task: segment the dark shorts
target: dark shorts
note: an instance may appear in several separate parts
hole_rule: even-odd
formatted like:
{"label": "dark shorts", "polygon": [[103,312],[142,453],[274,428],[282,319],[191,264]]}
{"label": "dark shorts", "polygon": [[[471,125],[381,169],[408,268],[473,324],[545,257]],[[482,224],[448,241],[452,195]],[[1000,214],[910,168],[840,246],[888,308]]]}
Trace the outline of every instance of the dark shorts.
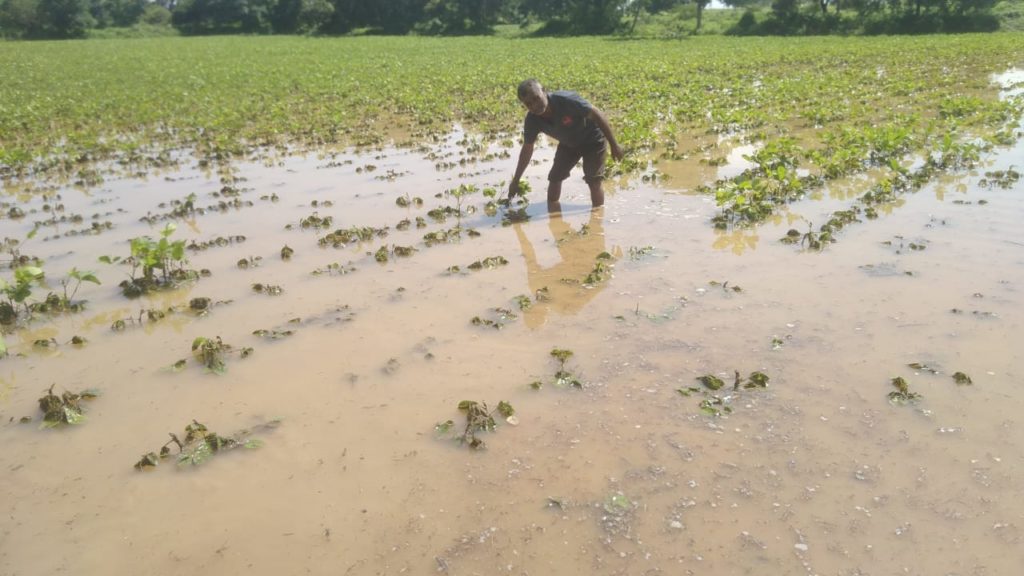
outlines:
{"label": "dark shorts", "polygon": [[602,139],[600,142],[589,144],[579,148],[559,144],[556,151],[552,167],[548,176],[548,181],[559,182],[568,178],[571,171],[582,158],[583,162],[584,180],[589,182],[601,181],[604,177],[604,166],[607,153],[606,141]]}

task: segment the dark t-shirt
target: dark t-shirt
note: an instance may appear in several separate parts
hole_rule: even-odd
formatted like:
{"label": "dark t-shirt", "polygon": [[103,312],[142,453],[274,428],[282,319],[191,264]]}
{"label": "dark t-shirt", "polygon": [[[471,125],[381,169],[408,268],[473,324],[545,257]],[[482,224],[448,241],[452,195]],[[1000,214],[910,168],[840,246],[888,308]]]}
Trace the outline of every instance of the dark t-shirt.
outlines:
{"label": "dark t-shirt", "polygon": [[546,119],[528,112],[524,124],[524,142],[534,143],[540,131],[555,139],[561,144],[576,148],[580,148],[604,143],[604,137],[596,123],[587,117],[593,108],[590,104],[576,93],[569,91],[556,91],[548,93],[549,107],[552,112],[552,118]]}

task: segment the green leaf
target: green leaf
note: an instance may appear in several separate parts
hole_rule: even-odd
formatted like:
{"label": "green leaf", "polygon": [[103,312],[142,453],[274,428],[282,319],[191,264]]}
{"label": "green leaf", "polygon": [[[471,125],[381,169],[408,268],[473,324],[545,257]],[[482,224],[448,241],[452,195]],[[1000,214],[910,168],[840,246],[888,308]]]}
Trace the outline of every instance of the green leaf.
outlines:
{"label": "green leaf", "polygon": [[503,416],[501,417],[507,418],[515,414],[515,410],[508,402],[504,401],[500,401],[497,407],[498,412]]}
{"label": "green leaf", "polygon": [[703,385],[711,390],[718,390],[724,386],[724,382],[719,378],[713,375],[708,374],[697,378]]}

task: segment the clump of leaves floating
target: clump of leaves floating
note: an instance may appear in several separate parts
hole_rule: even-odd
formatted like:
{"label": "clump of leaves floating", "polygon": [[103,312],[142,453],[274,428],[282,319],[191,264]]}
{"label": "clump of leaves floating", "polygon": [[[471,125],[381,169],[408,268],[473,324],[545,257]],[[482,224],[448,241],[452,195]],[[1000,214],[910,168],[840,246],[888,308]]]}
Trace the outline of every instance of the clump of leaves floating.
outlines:
{"label": "clump of leaves floating", "polygon": [[339,229],[318,240],[318,244],[323,247],[329,246],[336,248],[343,247],[352,243],[356,243],[367,242],[375,238],[382,238],[388,236],[388,228],[358,227],[355,226],[347,229]]}
{"label": "clump of leaves floating", "polygon": [[[226,343],[219,336],[213,339],[202,337],[195,338],[191,347],[192,357],[205,367],[207,371],[219,374],[226,372],[226,365],[224,360],[227,355],[237,352],[241,358],[246,358],[254,352],[253,348],[242,348],[236,351],[231,345]],[[181,371],[187,366],[187,359],[180,359],[171,367],[172,371]]]}
{"label": "clump of leaves floating", "polygon": [[[707,374],[696,378],[705,388],[693,387],[679,388],[676,392],[685,397],[689,397],[695,394],[701,394],[703,398],[699,404],[699,409],[706,414],[713,416],[719,416],[732,413],[733,409],[730,405],[734,398],[733,394],[720,395],[711,393],[720,391],[727,384],[722,379],[712,374]],[[751,372],[745,380],[741,376],[738,370],[733,372],[735,376],[732,389],[735,393],[741,389],[766,388],[770,379],[766,374],[758,371]]]}
{"label": "clump of leaves floating", "polygon": [[966,374],[957,370],[952,376],[957,385],[972,385],[973,383],[972,379]]}
{"label": "clump of leaves floating", "polygon": [[[456,433],[452,438],[463,444],[467,445],[473,449],[481,449],[485,447],[485,442],[477,435],[483,432],[495,432],[497,425],[494,415],[498,414],[509,423],[515,425],[517,422],[514,409],[508,402],[500,401],[494,410],[489,410],[487,403],[465,400],[458,404],[458,410],[464,413],[467,422],[461,433]],[[448,420],[435,426],[435,431],[440,435],[450,434],[455,425],[454,420]]]}
{"label": "clump of leaves floating", "polygon": [[96,398],[98,394],[92,390],[87,390],[77,393],[66,391],[59,396],[53,393],[54,386],[50,386],[46,395],[38,399],[39,406],[44,415],[42,427],[51,428],[67,425],[79,424],[85,419],[81,402],[85,400],[90,400]]}
{"label": "clump of leaves floating", "polygon": [[335,276],[347,275],[357,270],[351,263],[343,265],[338,262],[333,262],[322,267],[316,269],[311,272],[311,275],[318,276],[324,275]]}
{"label": "clump of leaves floating", "polygon": [[497,307],[490,310],[489,317],[474,316],[470,322],[475,326],[482,326],[489,327],[500,330],[508,323],[516,319],[517,315],[509,309]]}
{"label": "clump of leaves floating", "polygon": [[643,247],[631,246],[628,251],[630,259],[634,261],[639,261],[653,254],[655,250],[653,246],[648,245]]}
{"label": "clump of leaves floating", "polygon": [[501,255],[484,258],[485,259],[476,261],[466,266],[471,270],[477,271],[485,269],[494,269],[500,266],[506,265],[510,262]]}
{"label": "clump of leaves floating", "polygon": [[294,330],[278,330],[256,329],[252,334],[256,336],[270,340],[277,340],[285,338],[294,334]]}
{"label": "clump of leaves floating", "polygon": [[917,401],[921,398],[921,394],[909,391],[909,385],[905,379],[901,377],[893,377],[890,384],[896,389],[888,394],[889,402],[896,404],[904,404]]}
{"label": "clump of leaves floating", "polygon": [[278,285],[274,285],[259,283],[253,283],[250,288],[255,292],[273,296],[277,296],[283,294],[284,291],[282,287]]}
{"label": "clump of leaves floating", "polygon": [[[272,430],[280,425],[280,420],[272,420],[249,429],[244,429],[229,436],[223,436],[211,431],[203,424],[193,419],[192,424],[186,425],[183,439],[173,433],[168,433],[171,439],[160,448],[159,452],[148,452],[133,466],[138,470],[144,470],[156,467],[162,460],[173,457],[179,466],[197,466],[207,461],[214,456],[238,448],[254,449],[262,445],[261,440],[250,437],[256,433]],[[172,455],[172,446],[177,447],[177,452]]]}

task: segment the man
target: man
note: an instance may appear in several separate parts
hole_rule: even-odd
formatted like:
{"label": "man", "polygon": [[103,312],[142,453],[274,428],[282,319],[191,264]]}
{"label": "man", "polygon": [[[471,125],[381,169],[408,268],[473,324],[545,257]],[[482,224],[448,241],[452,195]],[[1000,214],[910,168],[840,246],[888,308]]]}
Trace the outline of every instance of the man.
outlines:
{"label": "man", "polygon": [[621,160],[624,153],[616,141],[608,121],[600,111],[574,92],[564,91],[546,92],[536,79],[527,79],[518,86],[518,98],[528,110],[524,124],[523,143],[515,173],[509,185],[509,200],[520,192],[519,181],[531,159],[538,134],[542,132],[559,141],[551,170],[548,175],[549,185],[547,193],[549,208],[558,210],[562,184],[572,169],[583,158],[584,179],[589,186],[593,207],[599,207],[605,202],[602,184],[604,165],[609,144],[613,158]]}

